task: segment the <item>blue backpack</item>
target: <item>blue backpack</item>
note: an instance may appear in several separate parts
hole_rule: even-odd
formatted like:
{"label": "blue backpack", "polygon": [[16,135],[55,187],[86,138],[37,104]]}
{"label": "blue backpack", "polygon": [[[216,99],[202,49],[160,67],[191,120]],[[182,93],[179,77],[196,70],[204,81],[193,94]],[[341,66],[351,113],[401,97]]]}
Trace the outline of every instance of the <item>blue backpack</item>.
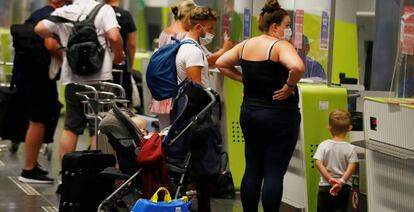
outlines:
{"label": "blue backpack", "polygon": [[152,95],[155,100],[159,101],[174,97],[177,95],[178,89],[177,77],[176,60],[176,55],[179,49],[182,44],[192,44],[197,45],[194,41],[190,40],[186,40],[181,42],[174,37],[170,37],[177,43],[166,45],[158,49],[151,57],[147,68],[146,75],[146,79],[147,85]]}

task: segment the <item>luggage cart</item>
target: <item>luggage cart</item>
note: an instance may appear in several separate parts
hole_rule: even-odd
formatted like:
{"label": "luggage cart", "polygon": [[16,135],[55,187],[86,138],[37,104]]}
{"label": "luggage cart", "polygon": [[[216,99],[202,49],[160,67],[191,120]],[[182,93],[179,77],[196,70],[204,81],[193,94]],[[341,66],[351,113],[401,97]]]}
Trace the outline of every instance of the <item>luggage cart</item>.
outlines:
{"label": "luggage cart", "polygon": [[129,101],[125,99],[125,91],[122,86],[114,83],[98,81],[90,82],[84,84],[75,84],[82,87],[87,91],[77,92],[76,94],[84,98],[82,102],[84,107],[84,113],[87,119],[94,120],[95,127],[94,128],[96,140],[96,146],[100,143],[98,127],[100,122],[108,111],[111,109],[113,104],[116,103],[116,104],[126,106]]}

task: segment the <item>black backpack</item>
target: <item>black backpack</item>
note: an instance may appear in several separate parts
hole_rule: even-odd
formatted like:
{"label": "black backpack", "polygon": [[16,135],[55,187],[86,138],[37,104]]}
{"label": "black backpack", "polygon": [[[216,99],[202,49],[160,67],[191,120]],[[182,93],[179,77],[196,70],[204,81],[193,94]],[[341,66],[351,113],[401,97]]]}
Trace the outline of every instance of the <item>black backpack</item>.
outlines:
{"label": "black backpack", "polygon": [[[13,41],[13,45],[15,53],[14,60],[13,72],[13,76],[19,72],[23,72],[33,74],[45,74],[46,77],[47,72],[43,73],[38,73],[38,72],[46,69],[47,70],[51,60],[50,55],[44,45],[44,40],[38,35],[34,31],[34,24],[30,23],[25,23],[23,24],[13,24],[11,27],[11,33]],[[41,17],[37,22],[41,20],[46,17]]]}
{"label": "black backpack", "polygon": [[99,42],[94,21],[96,16],[100,9],[105,4],[98,4],[87,16],[84,20],[80,21],[79,22],[79,18],[83,15],[81,14],[76,22],[59,16],[49,16],[47,19],[53,22],[58,23],[72,23],[73,25],[72,31],[69,37],[68,42],[66,48],[66,56],[73,73],[78,75],[85,76],[92,75],[97,73],[101,70],[105,54],[105,50]]}

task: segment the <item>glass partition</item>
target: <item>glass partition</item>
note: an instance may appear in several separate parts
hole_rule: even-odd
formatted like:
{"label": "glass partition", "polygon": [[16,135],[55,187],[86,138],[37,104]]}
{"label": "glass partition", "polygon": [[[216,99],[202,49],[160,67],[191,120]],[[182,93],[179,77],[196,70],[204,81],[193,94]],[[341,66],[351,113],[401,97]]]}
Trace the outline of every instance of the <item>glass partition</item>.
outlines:
{"label": "glass partition", "polygon": [[395,97],[404,98],[414,98],[414,0],[405,0],[402,12],[401,19],[400,37],[396,60],[392,82],[391,91],[394,90],[395,92]]}
{"label": "glass partition", "polygon": [[294,31],[294,36],[292,39],[293,44],[298,51],[305,64],[305,73],[302,77],[311,81],[309,82],[326,82],[328,74],[329,48],[330,43],[329,40],[331,15],[330,10],[330,0],[316,0],[314,1],[298,0],[294,2],[294,21],[292,24],[292,28]]}

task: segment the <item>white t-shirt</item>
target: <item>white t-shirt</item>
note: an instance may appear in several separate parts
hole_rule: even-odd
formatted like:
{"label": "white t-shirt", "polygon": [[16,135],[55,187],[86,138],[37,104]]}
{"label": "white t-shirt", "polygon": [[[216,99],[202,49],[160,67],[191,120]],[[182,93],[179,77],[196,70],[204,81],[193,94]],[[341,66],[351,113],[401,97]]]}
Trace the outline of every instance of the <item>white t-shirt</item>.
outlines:
{"label": "white t-shirt", "polygon": [[[209,78],[208,73],[209,68],[208,65],[208,61],[206,55],[198,44],[194,45],[195,44],[182,44],[176,56],[176,67],[177,71],[178,83],[180,83],[187,78],[187,68],[197,66],[201,67],[202,71],[201,72],[202,85],[207,88],[209,84],[207,79]],[[193,38],[186,37],[181,41],[191,40],[197,43]]]}
{"label": "white t-shirt", "polygon": [[[75,83],[87,81],[100,80],[112,80],[112,67],[113,55],[104,33],[116,27],[119,28],[113,8],[109,5],[104,5],[99,11],[95,19],[95,24],[97,31],[98,39],[103,48],[106,50],[104,59],[101,71],[93,75],[87,76],[81,76],[73,74],[66,57],[64,56],[61,75],[61,80],[63,84]],[[93,0],[74,0],[73,4],[56,9],[52,14],[58,16],[66,18],[75,22],[81,14],[85,14],[80,17],[81,21],[88,13],[99,3]],[[67,45],[69,36],[72,30],[72,24],[68,23],[54,23],[48,20],[43,20],[42,22],[50,32],[57,34],[59,37],[63,46]]]}
{"label": "white t-shirt", "polygon": [[[335,178],[341,178],[345,172],[349,163],[354,163],[358,162],[357,155],[353,145],[345,141],[334,141],[329,139],[320,143],[314,156],[314,159],[322,161],[326,168],[331,174]],[[330,186],[329,182],[321,175],[319,185],[322,186]],[[352,185],[350,178],[345,184]]]}

